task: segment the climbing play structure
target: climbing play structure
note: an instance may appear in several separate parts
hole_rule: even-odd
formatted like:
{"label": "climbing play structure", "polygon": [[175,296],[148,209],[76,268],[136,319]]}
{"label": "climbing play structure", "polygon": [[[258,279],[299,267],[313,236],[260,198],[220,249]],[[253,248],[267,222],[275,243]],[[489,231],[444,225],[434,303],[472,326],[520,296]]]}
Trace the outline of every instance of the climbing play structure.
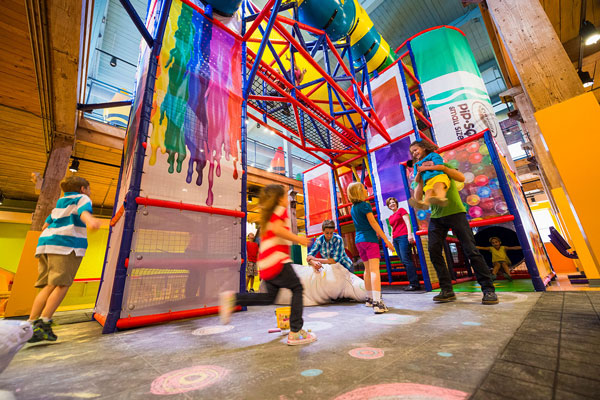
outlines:
{"label": "climbing play structure", "polygon": [[[465,81],[464,87],[435,92],[419,79],[420,74],[439,83],[431,69],[427,70],[410,44],[419,40],[418,35],[409,41],[407,53],[393,53],[357,0],[269,0],[261,10],[248,0],[152,0],[149,5],[140,51],[135,95],[128,126],[115,208],[95,314],[104,332],[217,312],[218,293],[224,290],[244,290],[246,219],[246,136],[248,123],[258,123],[322,162],[303,174],[307,235],[316,236],[324,219],[334,219],[349,248],[353,248],[353,230],[345,188],[356,179],[367,184],[376,215],[387,231],[389,214],[384,199],[394,195],[404,207],[411,186],[402,163],[408,159],[408,146],[412,140],[434,140],[444,124],[433,110],[474,96],[482,105],[470,112],[469,128],[462,132],[463,140],[442,149],[446,159],[474,177],[463,189],[473,226],[511,221],[523,247],[528,270],[537,290],[544,290],[539,275],[547,276],[549,271],[519,185],[505,158],[497,151],[493,128],[486,101],[473,70],[456,71]],[[423,280],[429,290],[435,282],[422,239],[416,243]],[[403,270],[394,255],[383,252],[388,284]],[[427,216],[410,210],[414,227],[421,239]],[[464,121],[471,106],[454,106]],[[458,31],[440,26],[440,31],[451,36]],[[473,136],[475,128],[493,132]]]}

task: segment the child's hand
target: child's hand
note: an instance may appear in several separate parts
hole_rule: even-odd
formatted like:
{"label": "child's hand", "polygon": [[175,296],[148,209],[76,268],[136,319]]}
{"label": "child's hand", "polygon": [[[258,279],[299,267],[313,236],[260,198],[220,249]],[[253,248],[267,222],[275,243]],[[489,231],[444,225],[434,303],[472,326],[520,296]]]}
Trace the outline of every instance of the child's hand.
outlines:
{"label": "child's hand", "polygon": [[94,220],[92,220],[86,225],[88,229],[93,230],[93,231],[99,229],[101,226],[101,222],[99,219],[95,218],[92,219]]}
{"label": "child's hand", "polygon": [[297,242],[298,244],[303,246],[308,247],[310,243],[310,240],[306,237],[298,237]]}
{"label": "child's hand", "polygon": [[394,251],[395,249],[393,245],[388,241],[390,240],[386,240],[385,242],[386,246],[389,250]]}

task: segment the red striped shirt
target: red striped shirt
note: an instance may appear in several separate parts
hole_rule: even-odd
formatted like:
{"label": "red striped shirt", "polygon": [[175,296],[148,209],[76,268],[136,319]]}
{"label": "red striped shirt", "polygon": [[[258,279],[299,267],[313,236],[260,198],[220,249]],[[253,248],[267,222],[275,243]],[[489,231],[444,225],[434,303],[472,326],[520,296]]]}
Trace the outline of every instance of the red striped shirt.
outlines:
{"label": "red striped shirt", "polygon": [[260,278],[264,280],[269,280],[274,278],[282,271],[284,263],[291,263],[290,252],[290,241],[284,239],[275,235],[275,234],[270,228],[275,221],[282,220],[286,229],[290,231],[290,221],[286,207],[277,206],[270,218],[266,231],[262,236],[260,244],[259,253],[257,264],[259,271]]}

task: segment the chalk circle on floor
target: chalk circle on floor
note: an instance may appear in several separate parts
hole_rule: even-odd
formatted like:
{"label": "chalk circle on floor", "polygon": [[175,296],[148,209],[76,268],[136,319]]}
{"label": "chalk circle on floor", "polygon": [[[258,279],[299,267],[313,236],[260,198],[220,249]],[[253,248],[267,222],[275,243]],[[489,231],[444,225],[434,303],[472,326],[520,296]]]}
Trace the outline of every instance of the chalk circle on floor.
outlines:
{"label": "chalk circle on floor", "polygon": [[153,381],[151,385],[151,393],[158,395],[172,395],[202,389],[216,383],[228,374],[230,370],[214,365],[199,365],[169,372],[160,376]]}
{"label": "chalk circle on floor", "polygon": [[461,391],[434,386],[411,383],[392,383],[390,384],[382,384],[362,387],[338,396],[335,400],[364,400],[388,398],[407,398],[435,400],[463,400],[468,398],[469,394]]}
{"label": "chalk circle on floor", "polygon": [[222,333],[232,330],[235,327],[232,325],[211,325],[213,326],[208,326],[200,328],[197,329],[192,332],[193,335],[200,336],[210,335]]}

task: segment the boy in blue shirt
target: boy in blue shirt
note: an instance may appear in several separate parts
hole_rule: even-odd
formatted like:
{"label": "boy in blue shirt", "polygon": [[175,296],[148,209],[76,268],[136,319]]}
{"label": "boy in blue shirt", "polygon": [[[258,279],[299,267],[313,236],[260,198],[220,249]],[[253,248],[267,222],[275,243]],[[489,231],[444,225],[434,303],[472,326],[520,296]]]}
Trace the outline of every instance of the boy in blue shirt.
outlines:
{"label": "boy in blue shirt", "polygon": [[38,268],[39,274],[35,287],[41,288],[34,301],[29,319],[33,326],[34,332],[29,342],[38,342],[43,340],[56,341],[57,337],[51,329],[52,316],[64,298],[74,279],[87,247],[87,227],[94,230],[99,228],[101,224],[100,220],[92,216],[92,203],[89,197],[91,193],[88,180],[72,175],[60,184],[65,195],[59,199],[56,206],[46,220],[41,233],[36,251],[36,256],[39,260]]}

